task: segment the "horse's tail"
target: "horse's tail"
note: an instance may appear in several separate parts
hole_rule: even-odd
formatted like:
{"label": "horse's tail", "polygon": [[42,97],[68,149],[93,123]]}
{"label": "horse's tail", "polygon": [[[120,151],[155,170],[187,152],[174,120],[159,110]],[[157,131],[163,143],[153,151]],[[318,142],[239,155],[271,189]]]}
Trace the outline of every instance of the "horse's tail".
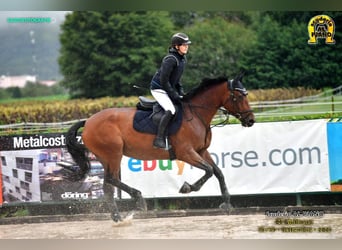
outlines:
{"label": "horse's tail", "polygon": [[84,179],[85,176],[88,172],[90,168],[90,163],[88,157],[88,151],[86,147],[82,144],[80,144],[77,140],[77,133],[80,128],[84,127],[85,123],[85,121],[80,121],[76,123],[68,130],[68,131],[66,135],[66,146],[68,151],[77,165],[79,166],[79,169],[75,170],[76,169],[68,169],[71,170],[71,174],[68,175],[69,178],[73,180],[79,180]]}

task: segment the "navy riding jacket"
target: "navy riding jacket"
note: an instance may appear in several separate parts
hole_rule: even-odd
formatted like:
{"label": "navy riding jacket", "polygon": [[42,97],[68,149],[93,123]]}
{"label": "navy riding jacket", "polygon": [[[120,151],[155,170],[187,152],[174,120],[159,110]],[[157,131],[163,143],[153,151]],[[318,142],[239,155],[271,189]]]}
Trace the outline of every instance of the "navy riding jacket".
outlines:
{"label": "navy riding jacket", "polygon": [[186,62],[186,56],[178,54],[177,49],[171,48],[168,55],[163,58],[162,63],[160,67],[155,74],[152,79],[151,84],[151,89],[162,89],[166,91],[170,98],[174,101],[178,101],[180,95],[184,95],[182,84],[180,82],[181,77],[183,73]]}

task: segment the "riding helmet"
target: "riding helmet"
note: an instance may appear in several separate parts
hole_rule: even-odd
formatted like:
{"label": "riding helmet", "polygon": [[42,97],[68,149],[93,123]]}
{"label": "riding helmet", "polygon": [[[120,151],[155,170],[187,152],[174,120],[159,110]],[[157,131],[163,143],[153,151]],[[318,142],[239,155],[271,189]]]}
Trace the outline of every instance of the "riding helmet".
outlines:
{"label": "riding helmet", "polygon": [[173,35],[171,39],[171,45],[174,46],[180,45],[183,44],[191,44],[191,41],[190,41],[188,36],[186,34],[182,33],[177,33]]}

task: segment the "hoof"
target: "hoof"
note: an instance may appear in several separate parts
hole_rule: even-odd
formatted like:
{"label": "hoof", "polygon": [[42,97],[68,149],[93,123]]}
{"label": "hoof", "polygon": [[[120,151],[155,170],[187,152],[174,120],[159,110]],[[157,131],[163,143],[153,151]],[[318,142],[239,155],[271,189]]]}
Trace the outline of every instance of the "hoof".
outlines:
{"label": "hoof", "polygon": [[137,200],[136,205],[137,209],[141,211],[147,211],[147,206],[145,200],[142,198],[141,198]]}
{"label": "hoof", "polygon": [[190,193],[191,191],[191,187],[189,183],[185,182],[184,182],[183,186],[180,188],[179,193],[185,193],[183,194],[187,193]]}
{"label": "hoof", "polygon": [[225,203],[220,204],[219,208],[225,210],[229,215],[234,209],[234,207],[230,204],[232,203],[228,203],[224,202]]}
{"label": "hoof", "polygon": [[133,212],[129,212],[125,217],[124,215],[124,218],[119,221],[115,221],[112,225],[114,227],[120,227],[129,226],[133,224],[134,214]]}
{"label": "hoof", "polygon": [[122,221],[122,219],[119,213],[113,213],[112,212],[111,217],[114,222],[118,222]]}
{"label": "hoof", "polygon": [[130,211],[125,217],[123,220],[124,221],[133,220],[135,212],[134,214],[134,211]]}

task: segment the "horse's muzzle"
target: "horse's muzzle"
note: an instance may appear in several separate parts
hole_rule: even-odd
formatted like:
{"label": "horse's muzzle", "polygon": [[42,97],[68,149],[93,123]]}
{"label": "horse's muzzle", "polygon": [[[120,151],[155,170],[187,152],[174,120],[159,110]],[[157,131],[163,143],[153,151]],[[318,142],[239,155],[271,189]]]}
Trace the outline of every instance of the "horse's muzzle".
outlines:
{"label": "horse's muzzle", "polygon": [[245,116],[241,117],[240,119],[242,126],[246,127],[250,127],[254,125],[255,121],[255,118],[253,113],[251,112],[250,112]]}

